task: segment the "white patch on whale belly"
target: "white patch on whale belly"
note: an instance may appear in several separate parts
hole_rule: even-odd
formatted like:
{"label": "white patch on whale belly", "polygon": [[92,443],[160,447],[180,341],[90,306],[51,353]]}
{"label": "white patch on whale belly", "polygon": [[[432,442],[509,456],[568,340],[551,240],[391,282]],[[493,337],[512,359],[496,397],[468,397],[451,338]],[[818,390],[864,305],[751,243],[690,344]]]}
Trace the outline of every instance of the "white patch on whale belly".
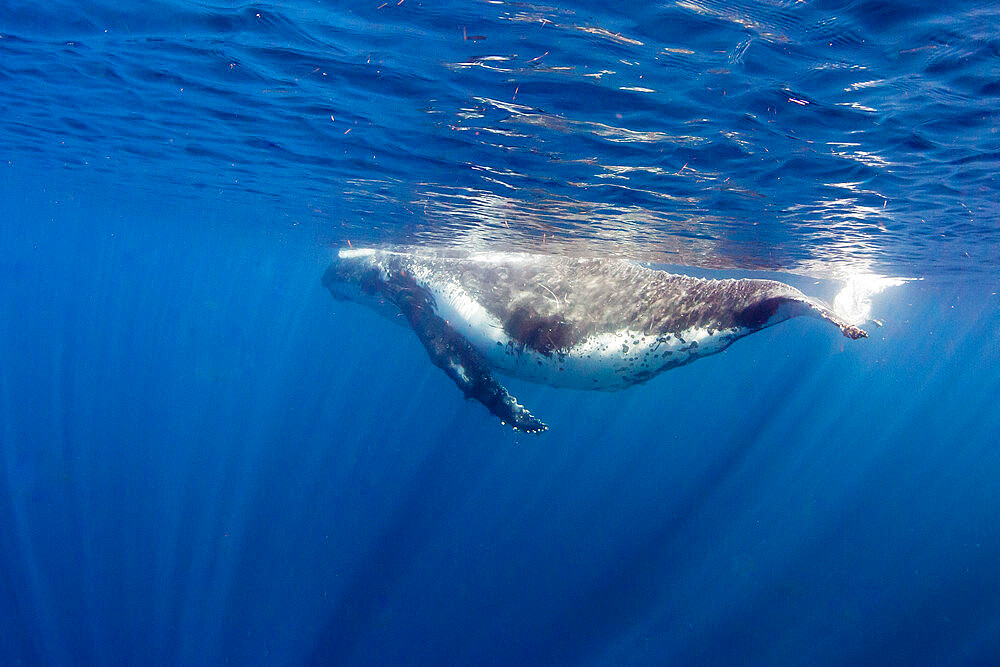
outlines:
{"label": "white patch on whale belly", "polygon": [[549,362],[555,367],[556,377],[542,381],[560,386],[588,389],[616,390],[645,381],[661,371],[722,350],[736,338],[736,330],[710,330],[703,328],[690,328],[678,334],[651,335],[630,330],[624,330],[591,336],[566,351],[563,357],[555,353]]}
{"label": "white patch on whale belly", "polygon": [[661,371],[687,363],[695,358],[721,351],[737,337],[735,330],[714,331],[692,328],[678,335],[668,334],[653,336],[630,330],[624,330],[593,335],[567,350],[545,355],[526,347],[495,348],[489,356],[491,363],[515,376],[558,387],[582,389],[617,390],[648,380]]}
{"label": "white patch on whale belly", "polygon": [[593,335],[568,349],[545,355],[512,340],[506,333],[500,320],[484,308],[456,282],[431,283],[425,279],[435,298],[438,315],[475,347],[497,371],[520,378],[557,387],[584,389],[617,390],[646,380],[662,370],[681,365],[695,358],[721,351],[740,335],[738,329],[712,330],[694,327],[677,334],[652,335],[626,330]]}

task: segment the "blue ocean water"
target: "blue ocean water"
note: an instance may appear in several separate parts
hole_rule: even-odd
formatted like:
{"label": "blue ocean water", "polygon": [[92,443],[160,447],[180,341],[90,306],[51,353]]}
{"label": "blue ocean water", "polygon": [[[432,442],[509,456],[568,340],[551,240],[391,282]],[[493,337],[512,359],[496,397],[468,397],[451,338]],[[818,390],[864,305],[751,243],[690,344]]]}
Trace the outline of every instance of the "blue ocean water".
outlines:
{"label": "blue ocean water", "polygon": [[[623,3],[427,2],[29,2],[0,1],[0,664],[990,664],[1000,659],[1000,307],[997,264],[1000,259],[1000,7],[991,2],[804,1]],[[405,243],[623,257],[720,275],[774,275],[829,301],[846,281],[869,275],[911,279],[874,297],[869,340],[847,341],[834,329],[801,318],[761,332],[723,352],[620,393],[578,392],[509,381],[512,392],[552,427],[541,437],[508,431],[432,366],[416,336],[355,305],[334,302],[319,281],[337,246]]]}

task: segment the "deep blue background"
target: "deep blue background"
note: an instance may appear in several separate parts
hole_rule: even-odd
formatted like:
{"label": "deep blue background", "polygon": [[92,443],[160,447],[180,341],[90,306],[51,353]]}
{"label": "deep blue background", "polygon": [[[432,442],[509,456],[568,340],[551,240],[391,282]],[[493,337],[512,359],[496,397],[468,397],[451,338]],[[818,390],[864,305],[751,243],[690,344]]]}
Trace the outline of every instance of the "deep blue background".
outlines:
{"label": "deep blue background", "polygon": [[[0,664],[552,664],[984,664],[1000,657],[1000,303],[997,296],[998,20],[993,4],[779,2],[756,5],[689,1],[658,8],[406,2],[400,5],[145,3],[0,3],[0,612]],[[397,241],[541,249],[598,253],[709,267],[779,270],[805,291],[829,299],[839,277],[860,269],[921,279],[879,295],[870,339],[852,342],[814,321],[797,320],[766,330],[717,355],[618,394],[563,391],[510,381],[513,393],[552,427],[543,437],[508,432],[431,365],[414,335],[357,306],[333,302],[318,281],[336,245]]]}

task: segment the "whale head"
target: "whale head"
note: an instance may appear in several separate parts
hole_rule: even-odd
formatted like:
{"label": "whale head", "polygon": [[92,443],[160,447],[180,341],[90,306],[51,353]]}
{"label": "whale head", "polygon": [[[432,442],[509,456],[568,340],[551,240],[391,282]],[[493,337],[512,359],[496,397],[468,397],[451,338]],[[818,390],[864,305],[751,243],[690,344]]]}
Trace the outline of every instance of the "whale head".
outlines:
{"label": "whale head", "polygon": [[337,301],[358,303],[367,307],[393,322],[399,323],[400,312],[397,306],[386,297],[384,287],[388,278],[386,263],[387,257],[386,253],[371,249],[341,249],[333,259],[323,276],[322,283]]}
{"label": "whale head", "polygon": [[376,260],[376,251],[372,249],[340,249],[323,276],[322,282],[336,300],[366,303],[378,292],[377,286],[381,271]]}

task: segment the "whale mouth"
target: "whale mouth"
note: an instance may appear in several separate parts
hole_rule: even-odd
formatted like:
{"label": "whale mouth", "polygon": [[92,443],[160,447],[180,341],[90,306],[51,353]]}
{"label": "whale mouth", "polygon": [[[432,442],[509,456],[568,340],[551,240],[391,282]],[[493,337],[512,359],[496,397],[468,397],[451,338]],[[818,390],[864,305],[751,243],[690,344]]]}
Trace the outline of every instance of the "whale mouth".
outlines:
{"label": "whale mouth", "polygon": [[361,302],[366,301],[369,297],[363,293],[358,284],[336,281],[331,281],[324,284],[332,296],[335,300],[345,302]]}
{"label": "whale mouth", "polygon": [[333,264],[327,269],[322,278],[322,284],[330,293],[336,301],[364,302],[366,296],[360,282],[353,280],[343,272],[339,260],[334,260]]}

